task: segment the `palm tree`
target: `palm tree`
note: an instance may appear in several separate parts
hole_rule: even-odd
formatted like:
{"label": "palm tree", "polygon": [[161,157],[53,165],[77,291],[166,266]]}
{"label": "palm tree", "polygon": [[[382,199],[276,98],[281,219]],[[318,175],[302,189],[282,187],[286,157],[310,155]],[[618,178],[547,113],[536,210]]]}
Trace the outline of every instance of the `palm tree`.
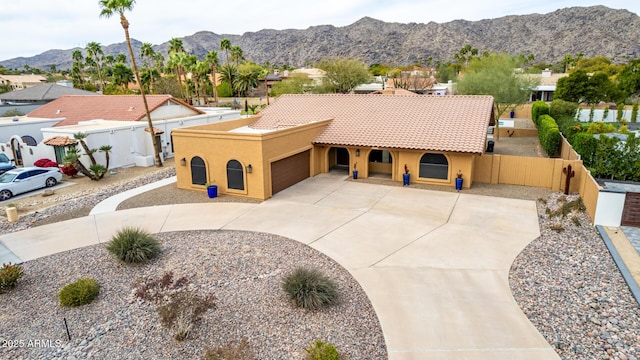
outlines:
{"label": "palm tree", "polygon": [[76,49],[72,53],[72,60],[73,60],[71,73],[73,81],[74,87],[79,88],[84,88],[84,78],[83,74],[84,62],[84,58],[81,51]]}
{"label": "palm tree", "polygon": [[231,41],[227,38],[222,38],[220,44],[220,50],[225,50],[226,56],[226,64],[230,63],[229,62],[229,51],[231,48]]}
{"label": "palm tree", "polygon": [[99,150],[100,151],[105,153],[105,160],[106,162],[105,167],[108,171],[110,159],[110,151],[112,150],[112,146],[108,145],[104,145],[100,147]]}
{"label": "palm tree", "polygon": [[115,60],[116,64],[118,62],[125,64],[123,63],[126,63],[127,59],[126,55],[122,53],[118,53],[120,54],[116,55]]}
{"label": "palm tree", "polygon": [[183,100],[185,98],[180,69],[180,64],[181,60],[179,57],[178,53],[171,53],[168,60],[167,64],[167,68],[172,70],[176,75],[176,76],[180,90],[180,96]]}
{"label": "palm tree", "polygon": [[102,70],[100,64],[104,56],[104,54],[100,44],[97,42],[91,42],[86,45],[87,56],[87,60],[92,59],[97,71],[100,86],[100,90],[104,90],[104,82],[102,76]]}
{"label": "palm tree", "polygon": [[[100,0],[100,5],[102,9],[100,15],[108,18],[117,13],[120,17],[120,22],[125,34],[127,44],[131,58],[134,73],[139,84],[140,82],[140,77],[135,60],[129,33],[129,23],[124,14],[125,11],[131,11],[136,0]],[[162,167],[162,161],[158,152],[156,149],[160,148],[156,137],[153,130],[153,125],[148,105],[144,91],[144,87],[140,85],[140,91],[142,96],[146,114],[151,138],[155,155],[155,162],[157,167]]]}
{"label": "palm tree", "polygon": [[243,54],[243,50],[238,46],[232,46],[230,50],[231,59],[236,62],[236,66],[239,67],[239,62],[240,60],[244,60]]}
{"label": "palm tree", "polygon": [[114,66],[112,70],[113,84],[117,85],[122,86],[122,93],[126,93],[129,83],[135,80],[134,74],[131,69],[122,63],[118,62]]}
{"label": "palm tree", "polygon": [[216,70],[219,65],[218,54],[216,51],[209,51],[209,52],[205,57],[205,61],[210,64],[212,77],[213,87],[213,92],[215,105],[217,108],[218,104],[218,100],[216,84]]}
{"label": "palm tree", "polygon": [[247,91],[252,89],[256,87],[259,82],[258,77],[259,79],[259,73],[255,71],[245,70],[241,70],[235,76],[235,80],[233,84],[233,88],[240,94],[246,96]]}
{"label": "palm tree", "polygon": [[[143,59],[148,59],[152,60],[155,53],[155,52],[152,47],[151,43],[146,42],[142,44],[140,51],[140,58]],[[143,65],[143,67],[149,68],[150,64],[148,60],[144,60]]]}
{"label": "palm tree", "polygon": [[177,38],[172,38],[171,40],[170,38],[168,51],[171,55],[171,53],[175,53],[184,52],[183,42],[181,39]]}

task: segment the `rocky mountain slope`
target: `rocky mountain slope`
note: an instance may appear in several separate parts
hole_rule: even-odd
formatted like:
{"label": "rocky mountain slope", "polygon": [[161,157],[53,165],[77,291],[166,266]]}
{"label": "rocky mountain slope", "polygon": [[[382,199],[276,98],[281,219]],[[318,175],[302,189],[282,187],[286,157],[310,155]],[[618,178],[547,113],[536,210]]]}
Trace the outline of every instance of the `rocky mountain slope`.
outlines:
{"label": "rocky mountain slope", "polygon": [[[601,6],[567,8],[546,14],[534,14],[473,21],[457,20],[445,23],[389,23],[366,17],[348,26],[336,27],[329,25],[316,26],[301,30],[264,30],[237,35],[219,35],[205,30],[182,38],[186,50],[202,58],[209,50],[219,50],[220,40],[225,37],[243,49],[246,58],[257,63],[288,64],[295,66],[303,66],[328,57],[354,57],[369,64],[376,63],[407,64],[432,58],[443,61],[451,60],[454,53],[467,43],[483,52],[506,52],[512,54],[534,54],[537,61],[553,62],[562,60],[566,54],[574,55],[581,52],[587,56],[604,55],[619,61],[640,57],[640,16],[626,10],[616,10]],[[0,61],[0,65],[10,68],[21,68],[26,64],[30,66],[48,70],[51,63],[61,69],[70,68],[72,49],[66,50],[50,50],[34,57]],[[125,43],[106,46],[104,50],[106,54],[127,53]],[[167,52],[168,42],[154,46],[156,51]],[[138,54],[141,42],[135,40],[134,45]]]}

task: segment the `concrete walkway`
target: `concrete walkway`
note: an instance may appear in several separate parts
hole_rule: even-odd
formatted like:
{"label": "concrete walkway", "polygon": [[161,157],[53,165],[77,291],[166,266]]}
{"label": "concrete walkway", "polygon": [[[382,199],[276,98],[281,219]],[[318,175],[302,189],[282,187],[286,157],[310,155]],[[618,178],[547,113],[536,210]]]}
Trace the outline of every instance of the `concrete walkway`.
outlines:
{"label": "concrete walkway", "polygon": [[[0,239],[12,252],[25,261],[69,249],[106,242],[117,230],[126,225],[141,226],[152,233],[199,229],[224,229],[268,232],[288,237],[309,245],[333,258],[350,271],[369,296],[380,320],[391,360],[423,359],[559,359],[554,351],[528,320],[513,299],[508,282],[509,268],[517,254],[539,234],[536,207],[533,201],[518,200],[377,185],[346,181],[344,176],[322,174],[293,186],[260,204],[236,203],[211,203],[161,206],[102,213],[5,235]],[[82,236],[69,238],[69,227]]]}

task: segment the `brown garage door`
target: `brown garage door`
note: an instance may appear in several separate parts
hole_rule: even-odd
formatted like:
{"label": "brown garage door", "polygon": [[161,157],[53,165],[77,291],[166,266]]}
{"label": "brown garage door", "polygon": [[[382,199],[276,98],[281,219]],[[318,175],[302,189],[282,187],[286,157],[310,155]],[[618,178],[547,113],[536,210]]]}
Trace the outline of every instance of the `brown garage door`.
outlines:
{"label": "brown garage door", "polygon": [[633,226],[640,227],[640,193],[634,193],[628,192],[626,195],[621,224],[624,226]]}
{"label": "brown garage door", "polygon": [[310,171],[310,150],[305,151],[277,161],[271,164],[272,188],[272,195],[309,177]]}

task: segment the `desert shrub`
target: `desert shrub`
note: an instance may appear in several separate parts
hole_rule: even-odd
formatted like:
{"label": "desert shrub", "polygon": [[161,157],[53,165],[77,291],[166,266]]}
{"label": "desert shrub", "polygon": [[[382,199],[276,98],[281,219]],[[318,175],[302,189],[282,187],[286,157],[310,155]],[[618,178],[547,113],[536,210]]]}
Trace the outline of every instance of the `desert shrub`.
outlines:
{"label": "desert shrub", "polygon": [[554,99],[551,103],[549,111],[549,115],[555,119],[559,119],[566,116],[573,118],[578,108],[578,104],[576,103],[563,100],[559,99]]}
{"label": "desert shrub", "polygon": [[318,270],[299,267],[284,278],[282,285],[283,290],[287,293],[289,297],[296,305],[309,310],[315,310],[325,305],[329,305],[335,303],[338,297],[337,286],[335,282],[327,277]]}
{"label": "desert shrub", "polygon": [[129,263],[140,263],[151,259],[158,255],[161,251],[160,244],[155,238],[145,231],[139,228],[135,228],[125,227],[112,237],[106,248],[111,253],[122,261]]}
{"label": "desert shrub", "polygon": [[162,325],[172,330],[174,339],[180,341],[186,340],[191,334],[194,327],[200,320],[202,315],[207,311],[215,308],[215,298],[213,294],[200,294],[192,290],[186,289],[182,289],[168,294],[168,300],[164,304],[157,307],[157,312],[160,317]]}
{"label": "desert shrub", "polygon": [[99,284],[95,279],[87,278],[82,278],[73,283],[67,285],[62,288],[58,294],[60,303],[63,306],[70,306],[75,307],[91,303],[99,293]]}
{"label": "desert shrub", "polygon": [[532,119],[534,123],[535,123],[537,127],[539,124],[539,117],[543,115],[548,115],[550,111],[549,105],[548,105],[543,101],[538,100],[540,101],[535,101],[532,105]]}
{"label": "desert shrub", "polygon": [[562,139],[560,133],[558,126],[555,121],[551,116],[547,115],[543,115],[538,118],[539,123],[538,128],[539,139],[541,144],[547,155],[551,157],[556,156],[559,150]]}
{"label": "desert shrub", "polygon": [[577,217],[579,216],[573,216],[571,220],[572,220],[573,224],[578,227],[582,226],[581,225],[581,222],[579,218]]}
{"label": "desert shrub", "polygon": [[187,284],[188,280],[187,278],[183,276],[175,279],[172,271],[168,271],[163,274],[161,278],[156,279],[152,278],[140,279],[134,286],[134,294],[136,298],[146,301],[155,302],[159,302],[165,295],[167,291],[175,290],[180,288]]}
{"label": "desert shrub", "polygon": [[326,343],[320,340],[316,340],[310,347],[305,349],[307,353],[307,360],[340,360],[341,358],[335,346],[329,343]]}
{"label": "desert shrub", "polygon": [[556,223],[551,225],[550,224],[550,229],[557,232],[561,232],[564,231],[564,228],[562,224],[560,223]]}
{"label": "desert shrub", "polygon": [[203,358],[205,360],[252,360],[257,359],[251,347],[246,338],[243,338],[238,344],[234,344],[231,342],[223,346],[218,347],[214,349],[207,349],[207,350]]}
{"label": "desert shrub", "polygon": [[21,265],[8,263],[3,265],[0,269],[0,294],[7,292],[12,289],[16,286],[18,281],[23,275],[23,270]]}
{"label": "desert shrub", "polygon": [[41,167],[58,167],[58,163],[46,158],[42,158],[42,159],[37,160],[34,162],[34,166]]}

